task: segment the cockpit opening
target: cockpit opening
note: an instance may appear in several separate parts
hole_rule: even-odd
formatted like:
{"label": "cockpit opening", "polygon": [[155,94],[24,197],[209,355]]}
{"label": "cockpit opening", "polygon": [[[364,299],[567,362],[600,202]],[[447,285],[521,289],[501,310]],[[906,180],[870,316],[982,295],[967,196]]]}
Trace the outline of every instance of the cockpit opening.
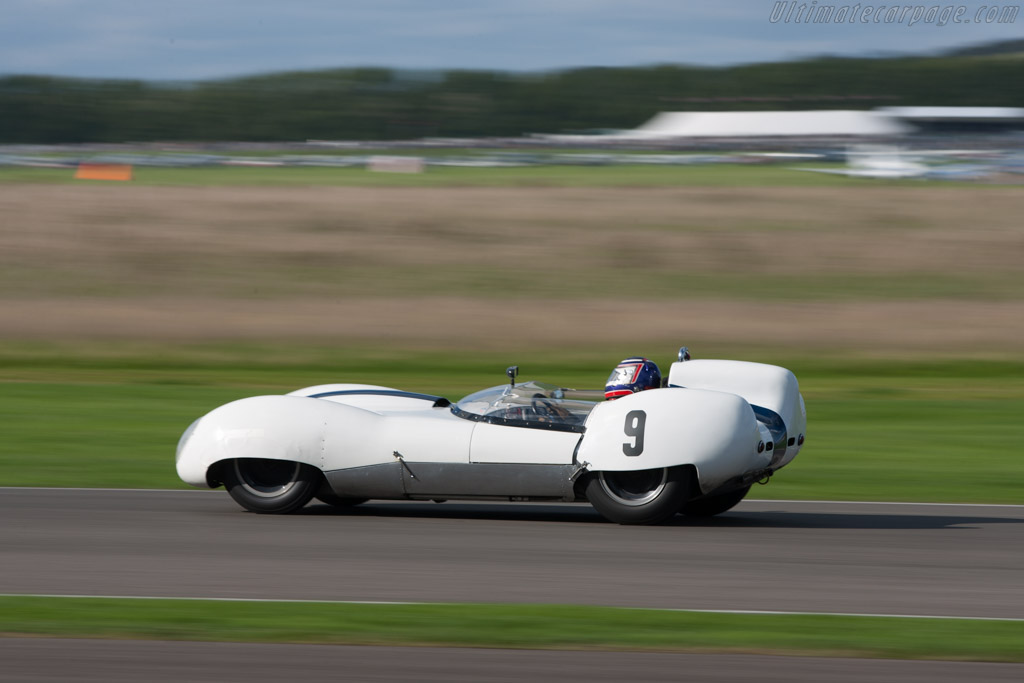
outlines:
{"label": "cockpit opening", "polygon": [[583,432],[586,419],[598,402],[570,397],[574,394],[587,393],[561,388],[550,384],[530,381],[489,388],[467,396],[452,406],[452,412],[459,417],[472,420],[504,425],[565,431]]}

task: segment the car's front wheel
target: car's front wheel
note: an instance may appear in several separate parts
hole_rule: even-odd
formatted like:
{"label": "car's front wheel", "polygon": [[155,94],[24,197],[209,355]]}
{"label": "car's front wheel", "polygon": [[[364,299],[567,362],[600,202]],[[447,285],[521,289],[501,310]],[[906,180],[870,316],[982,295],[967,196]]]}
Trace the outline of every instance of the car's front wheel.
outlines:
{"label": "car's front wheel", "polygon": [[710,496],[687,502],[682,506],[682,513],[687,516],[694,517],[711,517],[723,513],[737,505],[746,495],[752,487],[746,487],[725,493]]}
{"label": "car's front wheel", "polygon": [[231,497],[245,509],[259,513],[290,513],[302,508],[313,498],[321,483],[321,472],[306,464],[282,460],[243,458],[230,461],[223,468],[221,477]]}
{"label": "car's front wheel", "polygon": [[656,524],[666,521],[679,512],[687,493],[689,484],[688,470],[682,466],[647,470],[618,472],[602,471],[591,473],[585,489],[586,497],[597,511],[608,520],[621,524]]}

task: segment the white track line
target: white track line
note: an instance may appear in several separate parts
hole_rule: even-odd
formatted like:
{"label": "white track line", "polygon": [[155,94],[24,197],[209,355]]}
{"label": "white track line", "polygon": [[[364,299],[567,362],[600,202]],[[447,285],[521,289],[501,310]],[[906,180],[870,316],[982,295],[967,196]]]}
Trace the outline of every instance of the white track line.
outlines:
{"label": "white track line", "polygon": [[[430,606],[453,605],[483,605],[487,603],[452,603],[405,601],[384,601],[300,599],[246,598],[220,597],[186,597],[164,596],[64,594],[32,594],[0,593],[0,598],[16,598],[20,597],[43,598],[141,600],[167,600],[201,602],[235,602],[301,604],[370,605],[417,605]],[[604,609],[639,610],[637,611],[750,615],[809,616],[833,616],[875,618],[947,620],[995,621],[1004,622],[1024,622],[1024,618],[940,615],[892,614],[832,612],[788,611],[770,610],[733,610],[627,607],[592,605]],[[522,603],[525,605],[538,606],[532,603]]]}
{"label": "white track line", "polygon": [[[740,505],[753,504],[811,504],[834,505],[882,505],[938,507],[985,507],[1008,508],[1024,508],[1024,504],[970,503],[935,502],[864,501],[840,500],[752,499],[743,500]],[[223,494],[223,490],[195,489],[164,489],[118,488],[70,487],[32,487],[0,486],[0,491],[37,491],[106,492],[111,493],[128,492],[175,493],[189,495],[217,493]],[[500,501],[462,501],[472,503],[503,503]],[[416,503],[425,501],[390,501],[381,499],[377,502],[401,502]],[[558,504],[557,500],[550,503],[536,503],[539,504]],[[515,503],[521,505],[530,503]]]}
{"label": "white track line", "polygon": [[92,491],[101,492],[141,492],[164,493],[178,493],[192,495],[198,494],[221,493],[224,492],[213,489],[163,489],[141,488],[110,488],[88,487],[51,487],[41,486],[37,487],[29,486],[0,486],[0,491],[10,490],[11,491],[57,491],[88,492]]}
{"label": "white track line", "polygon": [[817,504],[840,505],[884,505],[907,506],[930,506],[953,507],[989,507],[1012,508],[1024,508],[1023,504],[972,503],[923,502],[875,501],[814,500],[771,499],[746,499],[739,504],[777,503],[794,504]]}

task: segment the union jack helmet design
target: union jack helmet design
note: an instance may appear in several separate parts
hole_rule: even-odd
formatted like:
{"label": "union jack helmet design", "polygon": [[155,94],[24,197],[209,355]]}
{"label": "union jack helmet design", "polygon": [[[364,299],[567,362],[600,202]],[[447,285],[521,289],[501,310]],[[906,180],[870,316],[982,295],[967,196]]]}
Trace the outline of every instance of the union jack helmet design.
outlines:
{"label": "union jack helmet design", "polygon": [[657,365],[648,359],[641,357],[631,357],[620,362],[614,369],[606,382],[605,393],[606,400],[610,400],[641,391],[661,387],[661,374]]}

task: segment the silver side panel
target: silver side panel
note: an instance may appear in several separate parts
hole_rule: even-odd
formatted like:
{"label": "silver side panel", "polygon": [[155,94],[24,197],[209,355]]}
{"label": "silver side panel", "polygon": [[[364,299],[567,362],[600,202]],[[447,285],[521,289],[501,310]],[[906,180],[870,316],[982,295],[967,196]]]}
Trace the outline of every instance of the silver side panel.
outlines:
{"label": "silver side panel", "polygon": [[405,497],[402,479],[402,466],[397,462],[345,469],[325,472],[326,479],[336,494],[342,497],[400,499]]}
{"label": "silver side panel", "polygon": [[324,474],[332,488],[339,496],[386,499],[421,498],[524,498],[574,500],[572,476],[577,468],[571,465],[503,464],[477,463],[395,463],[331,471]]}

